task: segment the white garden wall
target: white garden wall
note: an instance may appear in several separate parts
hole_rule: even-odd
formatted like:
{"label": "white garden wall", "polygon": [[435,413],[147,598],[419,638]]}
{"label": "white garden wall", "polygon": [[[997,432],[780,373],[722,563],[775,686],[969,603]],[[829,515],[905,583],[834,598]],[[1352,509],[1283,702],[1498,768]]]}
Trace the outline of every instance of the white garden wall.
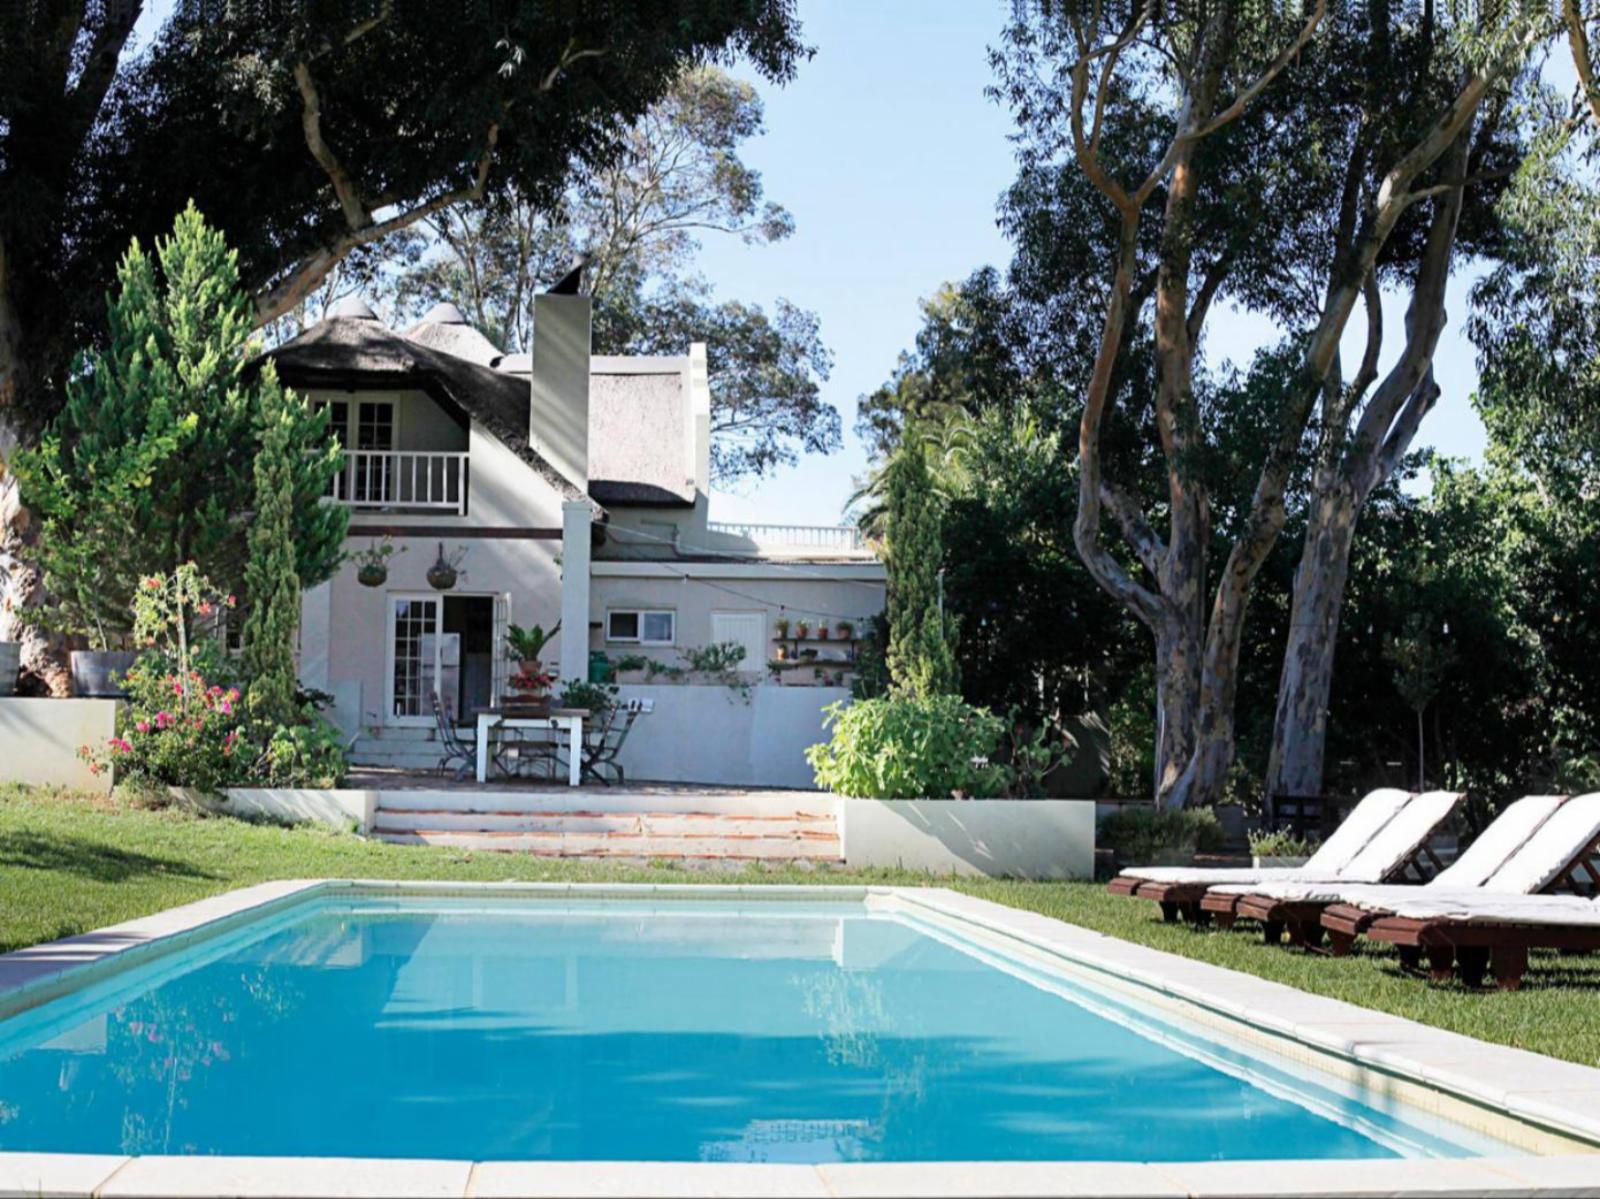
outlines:
{"label": "white garden wall", "polygon": [[933,799],[878,800],[850,798],[839,801],[839,830],[845,863],[852,867],[900,867],[946,874],[1034,879],[1090,879],[1094,874],[1095,802],[1091,800],[967,800]]}
{"label": "white garden wall", "polygon": [[823,707],[850,696],[847,688],[751,687],[747,700],[730,688],[718,685],[623,684],[621,699],[653,699],[655,710],[637,720],[619,757],[629,781],[681,782],[752,787],[815,788],[814,776],[804,757],[805,748],[828,739],[823,726]]}
{"label": "white garden wall", "polygon": [[113,782],[109,774],[93,775],[77,752],[82,745],[101,747],[114,734],[117,701],[100,699],[65,699],[0,697],[0,781],[108,792]]}

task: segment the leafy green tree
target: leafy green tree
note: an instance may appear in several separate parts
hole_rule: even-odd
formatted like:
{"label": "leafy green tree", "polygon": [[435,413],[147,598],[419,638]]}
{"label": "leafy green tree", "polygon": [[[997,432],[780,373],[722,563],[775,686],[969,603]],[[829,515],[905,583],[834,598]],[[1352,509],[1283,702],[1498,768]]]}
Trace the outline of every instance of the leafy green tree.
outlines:
{"label": "leafy green tree", "polygon": [[761,476],[804,453],[827,453],[840,447],[840,415],[819,397],[832,366],[814,315],[779,298],[771,314],[757,304],[717,300],[708,283],[691,269],[703,236],[736,236],[748,244],[770,244],[790,235],[794,223],[786,210],[765,198],[761,176],[738,155],[742,143],[762,131],[762,102],[753,86],[711,66],[687,70],[623,135],[621,153],[599,169],[576,177],[554,204],[541,206],[516,193],[440,214],[395,243],[391,268],[376,275],[380,290],[389,290],[397,311],[417,313],[438,300],[453,300],[486,335],[510,351],[531,348],[531,295],[583,260],[582,289],[593,298],[596,352],[619,354],[681,354],[691,341],[708,343],[713,475],[720,481]]}
{"label": "leafy green tree", "polygon": [[897,690],[920,700],[944,694],[959,694],[959,682],[954,653],[954,621],[946,616],[942,591],[943,560],[940,510],[920,447],[912,446],[897,454],[888,467],[885,560],[888,583],[889,643],[887,657],[890,674]]}
{"label": "leafy green tree", "polygon": [[301,585],[297,570],[293,503],[295,478],[301,453],[295,400],[274,389],[261,406],[260,448],[254,462],[255,501],[248,539],[248,559],[245,570],[245,591],[249,614],[243,631],[245,668],[249,678],[248,703],[253,716],[274,725],[292,724],[296,716],[295,696],[297,681],[295,642],[300,615]]}
{"label": "leafy green tree", "polygon": [[[25,5],[0,22],[0,329],[0,552],[25,607],[40,603],[32,554],[38,527],[21,507],[10,460],[17,449],[32,446],[61,406],[75,351],[106,342],[100,298],[111,284],[119,255],[135,237],[147,245],[192,197],[239,250],[239,280],[251,298],[250,321],[262,325],[292,311],[339,267],[394,234],[463,204],[514,194],[541,208],[555,204],[571,178],[612,164],[623,153],[625,132],[690,68],[738,56],[767,78],[784,82],[805,54],[792,0],[669,0],[647,4],[552,4],[529,0],[484,5],[384,4],[361,9],[311,4],[233,5],[183,0],[148,45],[130,50],[127,41],[145,5],[132,3]],[[23,658],[30,669],[43,663],[47,642],[30,635]],[[0,611],[0,635],[15,636],[16,614]]]}
{"label": "leafy green tree", "polygon": [[120,291],[110,303],[111,345],[86,356],[70,390],[70,402],[37,449],[18,456],[27,498],[46,518],[39,550],[49,588],[66,599],[80,632],[94,632],[118,612],[125,622],[136,574],[165,574],[190,561],[225,591],[242,590],[248,553],[248,516],[256,506],[255,464],[267,413],[286,440],[278,500],[288,525],[294,574],[307,587],[331,577],[341,559],[348,512],[321,500],[340,464],[323,415],[283,392],[271,366],[256,368],[250,300],[239,281],[236,256],[192,205],[179,215],[170,236],[157,241],[155,263],[134,243],[122,262]]}

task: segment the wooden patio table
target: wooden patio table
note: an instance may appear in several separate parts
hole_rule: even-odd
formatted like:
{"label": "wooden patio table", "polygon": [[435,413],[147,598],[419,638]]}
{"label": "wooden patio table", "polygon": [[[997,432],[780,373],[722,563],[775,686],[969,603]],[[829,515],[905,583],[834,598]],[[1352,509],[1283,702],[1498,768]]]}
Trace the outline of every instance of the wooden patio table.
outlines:
{"label": "wooden patio table", "polygon": [[536,728],[566,728],[569,738],[568,786],[577,787],[581,779],[583,720],[591,714],[588,709],[553,709],[542,716],[525,716],[511,715],[499,708],[477,708],[476,713],[477,744],[476,781],[482,783],[488,782],[489,748],[490,732],[494,727],[531,729]]}

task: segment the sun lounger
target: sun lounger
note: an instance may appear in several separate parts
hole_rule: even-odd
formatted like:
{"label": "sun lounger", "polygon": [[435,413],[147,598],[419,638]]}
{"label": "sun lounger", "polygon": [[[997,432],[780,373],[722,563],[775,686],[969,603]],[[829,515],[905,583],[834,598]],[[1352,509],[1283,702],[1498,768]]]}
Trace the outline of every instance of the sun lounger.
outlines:
{"label": "sun lounger", "polygon": [[[1236,916],[1258,920],[1268,927],[1289,928],[1292,943],[1318,944],[1326,931],[1334,956],[1345,954],[1372,913],[1386,910],[1392,902],[1414,897],[1421,888],[1431,893],[1474,890],[1486,886],[1565,802],[1565,796],[1527,796],[1508,806],[1452,864],[1421,885],[1372,884],[1353,880],[1269,882],[1250,888],[1248,895],[1240,895],[1241,888],[1229,888],[1204,902],[1217,906],[1233,897]],[[1343,923],[1331,927],[1322,917],[1335,904],[1347,912]],[[1500,891],[1519,893],[1527,883],[1514,881],[1509,871]],[[1545,854],[1561,854],[1566,848],[1551,848]]]}
{"label": "sun lounger", "polygon": [[[1358,889],[1325,909],[1320,920],[1339,951],[1361,933],[1399,945],[1407,965],[1417,965],[1425,951],[1438,970],[1448,977],[1454,942],[1438,933],[1412,940],[1405,935],[1411,927],[1403,921],[1443,920],[1472,923],[1471,913],[1489,912],[1501,917],[1589,910],[1572,906],[1588,902],[1577,895],[1535,894],[1550,891],[1580,892],[1591,896],[1600,886],[1600,871],[1595,860],[1600,851],[1600,793],[1590,793],[1564,802],[1478,889],[1424,887],[1407,894],[1386,894]],[[1481,978],[1487,959],[1470,951],[1464,961],[1467,975]],[[1514,954],[1501,963],[1505,977],[1521,977],[1511,969],[1518,960],[1509,944],[1504,951]],[[1550,947],[1576,949],[1589,947],[1583,936],[1573,935],[1574,943]],[[1380,936],[1370,931],[1384,921]],[[1402,923],[1387,923],[1392,916]],[[1489,947],[1468,945],[1469,950]]]}
{"label": "sun lounger", "polygon": [[1479,986],[1487,969],[1501,990],[1520,989],[1531,949],[1540,948],[1585,952],[1600,950],[1600,902],[1574,894],[1515,896],[1483,895],[1468,897],[1422,899],[1397,906],[1393,913],[1377,917],[1365,928],[1366,937],[1397,945],[1413,967],[1426,954],[1431,975],[1439,982],[1449,978],[1453,967],[1467,986]]}
{"label": "sun lounger", "polygon": [[1210,887],[1223,884],[1245,884],[1268,881],[1304,879],[1313,880],[1335,877],[1412,799],[1410,792],[1388,788],[1374,791],[1364,797],[1303,867],[1288,869],[1197,869],[1189,867],[1144,867],[1125,870],[1107,886],[1110,892],[1158,902],[1166,920],[1176,920],[1181,913],[1197,920],[1203,917],[1198,903]]}
{"label": "sun lounger", "polygon": [[[1416,796],[1383,827],[1360,852],[1332,874],[1319,879],[1314,876],[1275,884],[1280,887],[1294,887],[1317,883],[1377,885],[1404,878],[1410,873],[1420,882],[1440,871],[1438,859],[1432,853],[1430,841],[1465,798],[1460,792],[1433,791]],[[1210,888],[1202,899],[1201,908],[1226,927],[1238,918],[1259,920],[1268,941],[1275,944],[1286,930],[1293,945],[1320,942],[1322,933],[1319,917],[1328,900],[1281,898],[1261,889],[1272,884],[1234,884]]]}

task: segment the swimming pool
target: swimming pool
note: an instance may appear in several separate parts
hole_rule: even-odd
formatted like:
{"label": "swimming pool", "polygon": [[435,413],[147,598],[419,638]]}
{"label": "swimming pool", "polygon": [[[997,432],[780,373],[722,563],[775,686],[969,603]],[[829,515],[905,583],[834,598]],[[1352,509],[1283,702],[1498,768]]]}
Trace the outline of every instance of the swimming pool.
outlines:
{"label": "swimming pool", "polygon": [[1169,1162],[1515,1156],[1518,1146],[1144,1003],[999,945],[936,908],[863,893],[852,898],[745,887],[726,899],[683,893],[547,892],[319,888],[58,995],[0,1022],[0,1152],[342,1156],[484,1160],[816,1163],[958,1161]]}

